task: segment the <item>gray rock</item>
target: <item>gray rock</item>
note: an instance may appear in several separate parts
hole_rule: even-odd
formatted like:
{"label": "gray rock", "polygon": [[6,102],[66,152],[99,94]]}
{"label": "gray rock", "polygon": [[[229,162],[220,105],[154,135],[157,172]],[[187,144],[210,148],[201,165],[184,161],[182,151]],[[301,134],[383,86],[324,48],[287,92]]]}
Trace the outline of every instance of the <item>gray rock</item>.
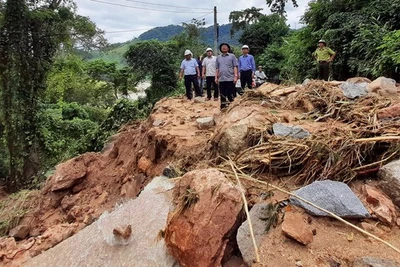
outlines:
{"label": "gray rock", "polygon": [[345,96],[350,99],[355,99],[355,98],[364,96],[368,94],[368,90],[367,89],[368,83],[366,82],[356,83],[346,82],[342,84],[341,84],[340,88],[342,89]]}
{"label": "gray rock", "polygon": [[400,160],[396,160],[389,163],[380,168],[379,172],[378,173],[378,177],[380,178],[380,182],[379,186],[384,192],[384,193],[390,197],[394,204],[400,207]]}
{"label": "gray rock", "polygon": [[[307,200],[314,204],[331,212],[341,217],[348,218],[368,218],[370,215],[359,199],[345,183],[328,180],[323,181],[317,181],[292,193]],[[313,207],[294,197],[290,197],[290,202],[295,205],[303,208],[310,214],[317,216],[329,216],[328,214]]]}
{"label": "gray rock", "polygon": [[14,228],[9,231],[9,236],[13,237],[17,239],[24,239],[28,236],[30,229],[31,228],[27,225],[20,225]]}
{"label": "gray rock", "polygon": [[202,97],[199,96],[194,98],[194,103],[205,103],[205,99]]}
{"label": "gray rock", "polygon": [[[253,260],[255,260],[254,249],[250,232],[248,221],[247,220],[242,223],[243,224],[239,227],[237,235],[237,242],[242,255],[244,261],[250,266],[253,264]],[[254,234],[257,246],[261,245],[262,238],[266,236],[266,222],[260,218],[264,218],[264,210],[267,204],[263,203],[256,203],[250,211],[250,216]]]}
{"label": "gray rock", "polygon": [[213,117],[206,117],[204,118],[198,118],[196,121],[197,125],[199,129],[208,129],[216,124]]}
{"label": "gray rock", "polygon": [[274,124],[273,125],[273,130],[274,134],[278,136],[282,136],[287,137],[287,136],[295,138],[302,139],[307,137],[310,136],[310,133],[302,128],[298,126],[289,125],[280,123],[276,123]]}
{"label": "gray rock", "polygon": [[305,86],[311,82],[311,80],[309,79],[305,79],[302,84],[302,86]]}
{"label": "gray rock", "polygon": [[[164,239],[160,237],[160,231],[165,228],[169,211],[172,206],[172,193],[173,183],[164,177],[155,177],[145,188],[137,198],[128,201],[115,208],[114,211],[105,213],[94,223],[88,226],[73,236],[67,239],[56,246],[28,261],[24,266],[40,267],[51,266],[67,267],[90,266],[153,266],[168,267],[177,266],[175,259],[167,252]],[[127,225],[131,225],[132,233],[128,238],[124,239],[117,237],[113,234],[113,229],[127,227]]]}
{"label": "gray rock", "polygon": [[352,266],[355,267],[399,267],[400,265],[400,263],[390,260],[371,257],[363,257],[359,259],[357,259],[354,261]]}
{"label": "gray rock", "polygon": [[164,122],[161,120],[156,120],[153,122],[153,126],[156,127],[162,126]]}
{"label": "gray rock", "polygon": [[163,173],[163,175],[168,178],[174,178],[179,176],[179,175],[176,169],[173,165],[168,165],[164,168]]}

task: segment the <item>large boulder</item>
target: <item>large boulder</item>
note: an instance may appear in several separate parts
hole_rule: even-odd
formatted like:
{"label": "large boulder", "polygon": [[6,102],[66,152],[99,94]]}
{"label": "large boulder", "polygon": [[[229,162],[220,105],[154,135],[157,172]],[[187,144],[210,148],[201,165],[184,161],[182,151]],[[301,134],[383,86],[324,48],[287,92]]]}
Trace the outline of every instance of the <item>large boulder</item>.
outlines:
{"label": "large boulder", "polygon": [[56,169],[53,175],[49,179],[46,185],[46,187],[53,191],[68,189],[75,185],[80,180],[84,178],[87,172],[88,164],[92,161],[95,156],[89,153],[72,159],[58,165],[57,165]]}
{"label": "large boulder", "polygon": [[[317,181],[298,190],[292,193],[312,203],[333,213],[338,216],[346,218],[368,218],[370,215],[359,199],[345,183],[329,180]],[[292,196],[290,198],[290,202],[295,205],[303,208],[310,214],[317,216],[329,216],[328,214]]]}
{"label": "large boulder", "polygon": [[393,79],[388,78],[384,77],[380,77],[373,81],[367,86],[367,90],[371,93],[376,93],[380,95],[385,96],[391,95],[397,93],[396,81]]}
{"label": "large boulder", "polygon": [[211,140],[212,143],[218,152],[223,156],[234,154],[246,148],[249,129],[254,128],[260,128],[268,126],[277,120],[275,119],[267,109],[260,106],[250,105],[249,106],[243,105],[235,105],[236,103],[233,104],[236,106],[232,106],[231,110],[222,117],[216,118],[217,128],[215,129],[215,133]]}
{"label": "large boulder", "polygon": [[400,207],[400,160],[396,160],[389,163],[381,167],[378,173],[378,177],[380,178],[380,182],[379,186],[384,192],[384,193],[390,197],[394,204]]}
{"label": "large boulder", "polygon": [[167,251],[162,234],[167,222],[168,211],[171,207],[173,183],[164,177],[156,177],[144,189],[138,197],[120,205],[114,211],[104,213],[98,220],[71,237],[27,262],[24,266],[33,266],[37,267],[46,266],[140,266],[158,266],[163,267],[176,266],[176,261]]}
{"label": "large boulder", "polygon": [[274,125],[273,123],[273,130],[274,134],[278,136],[289,137],[300,139],[306,138],[310,136],[310,133],[302,128],[301,127],[292,125],[279,123],[275,123]]}
{"label": "large boulder", "polygon": [[346,97],[350,99],[354,99],[360,97],[365,96],[368,94],[368,90],[367,89],[368,83],[365,82],[359,83],[344,82],[340,87],[343,91],[343,93]]}
{"label": "large boulder", "polygon": [[220,266],[227,261],[237,248],[236,237],[237,230],[242,222],[242,213],[243,204],[241,196],[241,189],[226,178],[224,174],[215,169],[205,169],[203,170],[196,170],[185,174],[176,185],[174,191],[176,208],[170,213],[167,227],[165,233],[165,239],[169,250],[182,266],[198,267],[215,266]]}

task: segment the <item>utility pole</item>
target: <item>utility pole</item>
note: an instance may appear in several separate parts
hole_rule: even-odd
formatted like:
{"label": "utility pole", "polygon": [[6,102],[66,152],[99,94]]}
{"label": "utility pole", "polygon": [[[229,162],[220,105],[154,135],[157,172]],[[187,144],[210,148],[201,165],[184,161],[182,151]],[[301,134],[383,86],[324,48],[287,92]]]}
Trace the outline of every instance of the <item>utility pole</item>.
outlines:
{"label": "utility pole", "polygon": [[214,6],[214,54],[217,55],[218,53],[217,49],[218,39],[218,32],[217,15],[217,8],[218,7]]}

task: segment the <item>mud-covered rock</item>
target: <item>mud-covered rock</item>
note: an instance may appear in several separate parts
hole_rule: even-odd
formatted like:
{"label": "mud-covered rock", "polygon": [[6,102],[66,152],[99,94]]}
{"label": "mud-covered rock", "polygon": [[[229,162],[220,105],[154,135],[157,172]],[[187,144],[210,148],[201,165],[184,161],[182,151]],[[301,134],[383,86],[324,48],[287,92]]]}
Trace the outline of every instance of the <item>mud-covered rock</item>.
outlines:
{"label": "mud-covered rock", "polygon": [[49,185],[52,191],[62,190],[70,188],[76,184],[80,179],[84,178],[87,172],[87,164],[86,155],[85,155],[72,159],[58,165],[57,165],[56,169],[54,173],[49,180]]}
{"label": "mud-covered rock", "polygon": [[30,229],[29,225],[20,225],[15,227],[9,231],[9,236],[13,237],[17,239],[23,239],[27,237],[30,231]]}
{"label": "mud-covered rock", "polygon": [[306,138],[310,136],[310,133],[302,128],[301,127],[292,125],[279,123],[275,123],[274,125],[273,123],[273,131],[275,135],[279,136],[296,138],[301,139]]}
{"label": "mud-covered rock", "polygon": [[378,189],[368,185],[364,185],[364,192],[366,196],[366,200],[369,206],[373,213],[378,219],[384,223],[392,225],[396,223],[397,216],[396,215],[396,210],[394,205],[392,201]]}
{"label": "mud-covered rock", "polygon": [[389,107],[378,110],[377,115],[379,119],[383,119],[398,118],[400,117],[400,104],[395,104],[397,105],[389,106]]}
{"label": "mud-covered rock", "polygon": [[388,259],[377,258],[373,257],[367,257],[364,257],[357,259],[354,261],[352,266],[355,267],[398,267],[400,266],[400,262],[396,262]]}
{"label": "mud-covered rock", "polygon": [[176,206],[175,210],[170,213],[168,223],[165,234],[165,239],[169,250],[182,266],[198,267],[209,266],[221,266],[237,248],[236,239],[237,230],[242,221],[242,212],[243,204],[239,187],[235,185],[226,178],[224,174],[215,169],[206,169],[204,170],[196,170],[185,174],[176,185],[174,191]]}
{"label": "mud-covered rock", "polygon": [[202,118],[198,118],[196,121],[197,127],[200,129],[208,129],[214,126],[215,124],[214,118],[212,117],[206,117]]}

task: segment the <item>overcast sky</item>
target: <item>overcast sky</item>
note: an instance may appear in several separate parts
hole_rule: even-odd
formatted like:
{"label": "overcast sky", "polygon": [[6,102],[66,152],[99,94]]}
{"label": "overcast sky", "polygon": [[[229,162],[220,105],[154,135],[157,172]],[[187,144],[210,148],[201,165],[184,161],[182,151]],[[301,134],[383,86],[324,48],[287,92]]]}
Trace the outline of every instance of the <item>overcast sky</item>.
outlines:
{"label": "overcast sky", "polygon": [[[171,24],[178,25],[182,25],[182,22],[189,22],[193,18],[205,18],[207,26],[213,24],[213,7],[217,6],[218,24],[225,24],[229,23],[229,12],[237,10],[242,10],[253,6],[265,9],[261,12],[268,14],[269,10],[265,0],[190,0],[183,1],[173,0],[168,1],[160,0],[136,0],[75,0],[77,5],[79,14],[90,17],[97,25],[101,29],[106,31],[106,37],[110,43],[123,42],[137,37],[142,33],[152,28],[160,26],[166,26]],[[288,23],[291,28],[298,28],[300,19],[306,8],[309,0],[297,0],[299,8],[294,8],[290,2],[286,7]]]}

